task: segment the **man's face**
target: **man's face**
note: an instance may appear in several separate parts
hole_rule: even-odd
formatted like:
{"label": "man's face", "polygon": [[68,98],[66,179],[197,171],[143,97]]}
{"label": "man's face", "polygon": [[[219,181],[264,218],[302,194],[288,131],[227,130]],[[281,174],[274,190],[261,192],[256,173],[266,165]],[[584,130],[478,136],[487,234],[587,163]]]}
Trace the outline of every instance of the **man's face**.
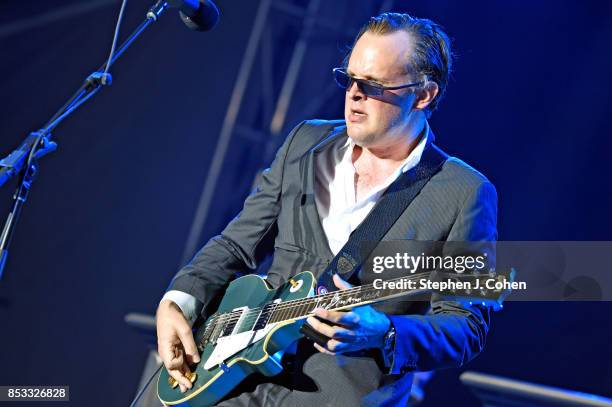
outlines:
{"label": "man's face", "polygon": [[[347,89],[345,101],[345,117],[348,135],[359,145],[363,147],[388,147],[398,142],[405,135],[409,125],[410,111],[415,100],[414,92],[410,89],[403,89],[384,92],[382,96],[366,96],[358,88],[354,82],[349,90]],[[413,48],[413,42],[409,34],[404,31],[398,31],[390,34],[378,35],[367,32],[363,34],[353,48],[348,64],[347,71],[351,76],[376,82],[385,86],[398,86],[413,82],[417,79],[407,72]]]}

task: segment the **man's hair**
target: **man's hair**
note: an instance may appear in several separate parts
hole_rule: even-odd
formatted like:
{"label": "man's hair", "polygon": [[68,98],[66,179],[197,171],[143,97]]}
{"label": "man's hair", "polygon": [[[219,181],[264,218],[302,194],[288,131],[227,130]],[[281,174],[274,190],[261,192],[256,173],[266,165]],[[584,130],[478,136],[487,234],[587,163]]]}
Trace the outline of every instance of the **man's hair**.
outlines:
{"label": "man's hair", "polygon": [[[411,35],[415,45],[409,72],[413,72],[420,76],[417,80],[428,80],[436,82],[439,88],[438,94],[425,110],[427,117],[434,111],[445,92],[447,86],[452,65],[451,43],[449,38],[441,26],[428,19],[418,18],[405,14],[387,12],[371,18],[361,29],[354,41],[352,49],[365,32],[380,35],[390,34],[401,30],[405,31]],[[350,57],[350,51],[345,60],[345,67]]]}

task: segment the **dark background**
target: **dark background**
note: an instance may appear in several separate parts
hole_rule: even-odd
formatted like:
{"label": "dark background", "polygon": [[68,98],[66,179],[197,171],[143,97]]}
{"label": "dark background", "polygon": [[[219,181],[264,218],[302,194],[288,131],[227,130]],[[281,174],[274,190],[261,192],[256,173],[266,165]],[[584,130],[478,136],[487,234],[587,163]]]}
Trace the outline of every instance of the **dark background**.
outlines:
{"label": "dark background", "polygon": [[[71,385],[71,405],[128,405],[135,392],[147,351],[147,338],[128,327],[122,319],[127,312],[152,313],[179,264],[259,2],[255,1],[218,0],[223,16],[216,30],[206,34],[192,33],[171,11],[145,33],[111,70],[115,82],[55,130],[59,151],[41,162],[41,172],[18,225],[0,290],[0,385]],[[446,98],[430,121],[440,146],[487,174],[499,191],[499,240],[611,240],[612,176],[608,160],[612,145],[609,94],[612,85],[612,3],[603,1],[427,1],[397,2],[395,9],[440,22],[454,40],[457,60]],[[0,7],[0,157],[10,153],[28,132],[38,129],[107,56],[120,2],[66,0],[26,2],[3,0]],[[495,317],[485,353],[468,365],[469,369],[612,397],[611,303],[514,303]],[[240,208],[256,169],[269,161],[269,144],[234,138],[200,242],[212,237]],[[334,87],[329,70],[340,63],[347,40],[330,42],[320,35],[311,49],[331,61],[301,70],[294,105],[306,104],[299,93],[312,86]],[[427,406],[445,405],[461,400],[461,405],[477,405],[476,399],[458,382],[459,369],[440,371],[428,386]],[[341,118],[343,95],[340,91],[312,117],[301,117],[291,110],[278,142],[293,125],[306,118]],[[352,35],[364,20],[357,12],[375,14],[377,4],[359,0],[341,16]],[[287,64],[282,50],[293,48],[297,30],[274,31],[278,69]],[[131,0],[122,27],[123,37],[141,21],[149,2]],[[0,215],[8,212],[14,182],[0,190]],[[244,102],[247,107],[258,104],[255,96],[247,91]],[[56,10],[75,6],[74,14],[54,14]]]}

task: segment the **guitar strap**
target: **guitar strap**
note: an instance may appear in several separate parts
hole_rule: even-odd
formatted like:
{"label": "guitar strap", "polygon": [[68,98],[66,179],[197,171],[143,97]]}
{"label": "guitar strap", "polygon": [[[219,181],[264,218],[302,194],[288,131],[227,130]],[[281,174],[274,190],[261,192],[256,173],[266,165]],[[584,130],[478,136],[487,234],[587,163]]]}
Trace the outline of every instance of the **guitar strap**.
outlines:
{"label": "guitar strap", "polygon": [[414,167],[398,177],[388,188],[365,219],[351,234],[347,242],[333,259],[323,273],[319,276],[317,284],[317,295],[338,290],[332,279],[334,273],[338,273],[343,280],[348,281],[361,266],[375,248],[374,244],[365,245],[364,242],[379,242],[414,199],[425,185],[441,168],[449,156],[433,144],[433,133],[429,133],[429,139],[418,164]]}

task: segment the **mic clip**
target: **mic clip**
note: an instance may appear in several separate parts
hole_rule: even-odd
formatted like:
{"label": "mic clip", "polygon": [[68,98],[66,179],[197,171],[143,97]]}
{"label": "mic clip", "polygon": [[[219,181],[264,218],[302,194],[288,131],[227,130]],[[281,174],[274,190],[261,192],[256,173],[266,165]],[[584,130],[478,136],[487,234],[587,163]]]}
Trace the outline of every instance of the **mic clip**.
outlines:
{"label": "mic clip", "polygon": [[105,73],[97,71],[89,76],[86,80],[86,83],[92,87],[96,88],[105,85],[112,85],[112,75],[109,73]]}

